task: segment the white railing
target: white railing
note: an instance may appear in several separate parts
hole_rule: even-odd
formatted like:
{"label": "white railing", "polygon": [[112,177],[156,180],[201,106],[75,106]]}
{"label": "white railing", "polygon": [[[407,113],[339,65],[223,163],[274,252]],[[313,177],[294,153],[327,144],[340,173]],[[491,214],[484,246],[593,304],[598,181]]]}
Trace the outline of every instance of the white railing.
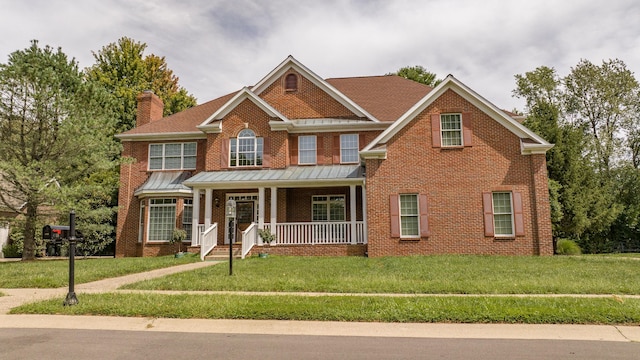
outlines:
{"label": "white railing", "polygon": [[202,238],[204,230],[204,224],[200,224],[198,225],[197,226],[197,237],[194,239],[192,239],[191,246],[200,246],[202,242]]}
{"label": "white railing", "polygon": [[254,222],[242,232],[242,251],[241,258],[244,259],[249,252],[256,243],[257,239],[257,226]]}
{"label": "white railing", "polygon": [[276,239],[273,245],[303,245],[326,244],[353,244],[351,243],[361,244],[366,243],[364,225],[362,221],[356,223],[356,241],[352,242],[351,235],[351,222],[331,222],[277,223],[275,231],[272,229],[270,224],[265,224],[265,228],[276,235]]}
{"label": "white railing", "polygon": [[201,261],[204,261],[205,256],[217,245],[217,235],[218,237],[217,223],[213,223],[202,235],[200,253]]}

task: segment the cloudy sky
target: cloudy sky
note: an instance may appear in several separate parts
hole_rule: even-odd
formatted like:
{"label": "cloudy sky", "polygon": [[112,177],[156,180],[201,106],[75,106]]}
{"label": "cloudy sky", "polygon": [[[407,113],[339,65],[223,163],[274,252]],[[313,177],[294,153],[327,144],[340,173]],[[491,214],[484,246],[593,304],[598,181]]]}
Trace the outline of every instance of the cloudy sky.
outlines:
{"label": "cloudy sky", "polygon": [[94,63],[92,52],[125,36],[147,44],[147,52],[165,57],[169,67],[180,79],[180,84],[197,97],[200,103],[256,83],[290,54],[323,78],[376,75],[382,75],[408,65],[421,65],[442,78],[450,73],[499,107],[523,109],[523,101],[510,96],[515,86],[514,76],[544,65],[553,67],[563,76],[583,58],[598,64],[607,59],[619,58],[637,75],[640,70],[640,0],[351,0],[146,0],[90,0],[74,1],[52,0],[0,0],[0,63],[6,63],[11,52],[28,47],[31,39],[39,39],[41,45],[60,47],[70,57],[75,57],[82,68]]}

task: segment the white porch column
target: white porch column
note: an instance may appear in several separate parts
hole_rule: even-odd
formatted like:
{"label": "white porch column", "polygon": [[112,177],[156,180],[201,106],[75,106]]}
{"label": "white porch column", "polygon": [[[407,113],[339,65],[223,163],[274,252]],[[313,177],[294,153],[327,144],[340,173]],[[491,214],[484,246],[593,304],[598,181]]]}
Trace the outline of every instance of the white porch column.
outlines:
{"label": "white porch column", "polygon": [[270,190],[271,199],[270,208],[270,225],[271,233],[276,235],[276,241],[277,239],[277,230],[276,226],[277,220],[277,187],[271,187]]}
{"label": "white porch column", "polygon": [[204,223],[205,231],[211,226],[212,212],[212,189],[208,188],[209,189],[205,189],[205,214]]}
{"label": "white porch column", "polygon": [[350,221],[351,225],[350,229],[351,243],[356,245],[356,236],[357,232],[356,225],[356,185],[350,185]]}
{"label": "white porch column", "polygon": [[258,227],[259,231],[264,229],[265,211],[265,188],[263,187],[259,187],[258,190],[259,194],[258,195]]}
{"label": "white porch column", "polygon": [[363,183],[361,187],[362,195],[362,204],[363,226],[363,241],[366,245],[368,242],[368,236],[367,215],[367,200],[365,183]]}
{"label": "white porch column", "polygon": [[192,235],[191,233],[192,244],[200,240],[200,234],[198,234],[199,221],[200,197],[200,190],[194,187],[193,192],[193,197],[192,220]]}

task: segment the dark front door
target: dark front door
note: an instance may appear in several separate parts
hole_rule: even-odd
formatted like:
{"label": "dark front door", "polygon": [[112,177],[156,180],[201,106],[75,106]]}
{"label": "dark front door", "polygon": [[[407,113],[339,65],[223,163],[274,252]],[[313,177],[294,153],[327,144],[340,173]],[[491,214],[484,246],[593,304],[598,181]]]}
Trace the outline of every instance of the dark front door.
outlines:
{"label": "dark front door", "polygon": [[239,201],[236,205],[236,216],[238,227],[238,236],[236,236],[236,241],[239,242],[241,241],[241,232],[245,230],[254,220],[254,201]]}

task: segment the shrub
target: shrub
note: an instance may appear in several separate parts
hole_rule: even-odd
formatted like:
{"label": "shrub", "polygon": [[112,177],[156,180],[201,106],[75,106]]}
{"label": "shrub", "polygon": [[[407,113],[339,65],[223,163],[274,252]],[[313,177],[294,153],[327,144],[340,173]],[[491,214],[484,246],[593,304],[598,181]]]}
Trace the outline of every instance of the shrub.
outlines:
{"label": "shrub", "polygon": [[16,243],[12,243],[4,246],[3,245],[2,251],[3,253],[5,258],[21,258],[22,256],[22,246],[19,246],[21,245]]}
{"label": "shrub", "polygon": [[574,241],[566,239],[559,239],[557,243],[556,254],[561,255],[580,255],[582,252],[580,246]]}

